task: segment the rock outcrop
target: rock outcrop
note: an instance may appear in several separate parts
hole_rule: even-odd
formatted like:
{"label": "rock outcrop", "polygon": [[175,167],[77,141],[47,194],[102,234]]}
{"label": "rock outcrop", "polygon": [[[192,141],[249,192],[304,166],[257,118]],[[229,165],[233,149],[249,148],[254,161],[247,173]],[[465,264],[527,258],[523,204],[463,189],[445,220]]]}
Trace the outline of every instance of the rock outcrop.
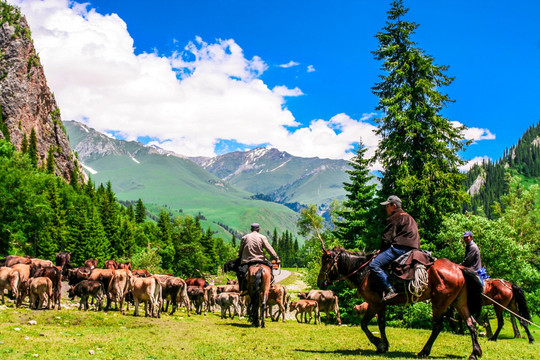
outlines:
{"label": "rock outcrop", "polygon": [[71,148],[61,120],[60,110],[47,84],[43,68],[34,47],[29,27],[25,18],[16,7],[0,2],[0,130],[0,138],[9,138],[10,142],[20,151],[23,145],[24,137],[29,143],[32,130],[34,130],[37,140],[38,166],[42,166],[46,163],[49,150],[52,149],[55,163],[55,174],[69,181],[75,169],[82,177],[84,173],[78,164]]}

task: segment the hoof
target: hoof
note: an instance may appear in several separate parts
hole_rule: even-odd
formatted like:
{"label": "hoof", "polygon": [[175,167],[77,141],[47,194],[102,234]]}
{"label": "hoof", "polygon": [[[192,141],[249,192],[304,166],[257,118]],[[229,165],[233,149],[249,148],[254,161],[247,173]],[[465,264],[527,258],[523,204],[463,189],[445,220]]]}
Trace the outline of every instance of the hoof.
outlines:
{"label": "hoof", "polygon": [[417,358],[425,358],[429,356],[429,353],[422,351],[421,352],[417,354]]}

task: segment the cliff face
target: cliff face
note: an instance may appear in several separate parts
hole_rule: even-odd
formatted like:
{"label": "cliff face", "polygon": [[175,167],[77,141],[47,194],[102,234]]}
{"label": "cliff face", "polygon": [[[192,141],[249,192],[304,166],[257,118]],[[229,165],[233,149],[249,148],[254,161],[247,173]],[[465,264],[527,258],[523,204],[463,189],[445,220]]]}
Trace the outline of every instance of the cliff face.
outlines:
{"label": "cliff face", "polygon": [[60,112],[53,95],[48,87],[42,65],[33,45],[30,30],[25,18],[21,15],[19,9],[0,1],[0,109],[1,113],[0,124],[3,131],[0,135],[4,140],[8,135],[12,144],[20,151],[25,137],[29,143],[31,131],[35,131],[37,139],[38,166],[42,166],[46,161],[49,149],[53,150],[55,165],[55,174],[64,178],[69,181],[73,170],[77,169],[79,174],[85,174],[77,163],[61,121]]}

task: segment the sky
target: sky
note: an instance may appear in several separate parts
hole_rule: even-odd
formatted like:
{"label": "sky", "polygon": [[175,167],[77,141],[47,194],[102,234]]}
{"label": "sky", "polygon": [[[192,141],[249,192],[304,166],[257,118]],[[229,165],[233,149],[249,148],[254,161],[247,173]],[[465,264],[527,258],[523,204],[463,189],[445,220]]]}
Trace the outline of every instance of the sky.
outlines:
{"label": "sky", "polygon": [[[60,107],[63,120],[76,120],[116,138],[152,144],[188,156],[210,156],[262,146],[273,147],[296,156],[341,159],[350,159],[360,140],[368,149],[366,156],[372,155],[380,141],[375,134],[378,99],[371,90],[380,79],[382,62],[374,59],[372,52],[379,46],[375,36],[386,24],[390,1],[356,0],[199,0],[195,1],[173,0],[137,1],[109,0],[78,2],[62,0],[7,0],[18,7],[26,17],[50,87]],[[404,6],[410,9],[405,19],[420,25],[412,39],[422,51],[435,58],[435,64],[449,66],[446,75],[455,77],[454,83],[440,90],[456,100],[441,112],[450,121],[468,126],[464,136],[474,142],[460,155],[469,165],[484,159],[499,160],[505,149],[515,145],[526,129],[540,122],[540,1],[404,0]]]}

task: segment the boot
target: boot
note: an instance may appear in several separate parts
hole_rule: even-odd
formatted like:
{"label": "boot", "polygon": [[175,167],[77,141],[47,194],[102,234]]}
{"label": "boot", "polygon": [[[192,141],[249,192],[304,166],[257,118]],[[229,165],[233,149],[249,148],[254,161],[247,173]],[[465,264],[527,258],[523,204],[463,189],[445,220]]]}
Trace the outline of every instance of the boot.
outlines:
{"label": "boot", "polygon": [[384,297],[382,299],[382,303],[385,303],[396,297],[399,294],[395,292],[394,288],[390,286],[385,293]]}

